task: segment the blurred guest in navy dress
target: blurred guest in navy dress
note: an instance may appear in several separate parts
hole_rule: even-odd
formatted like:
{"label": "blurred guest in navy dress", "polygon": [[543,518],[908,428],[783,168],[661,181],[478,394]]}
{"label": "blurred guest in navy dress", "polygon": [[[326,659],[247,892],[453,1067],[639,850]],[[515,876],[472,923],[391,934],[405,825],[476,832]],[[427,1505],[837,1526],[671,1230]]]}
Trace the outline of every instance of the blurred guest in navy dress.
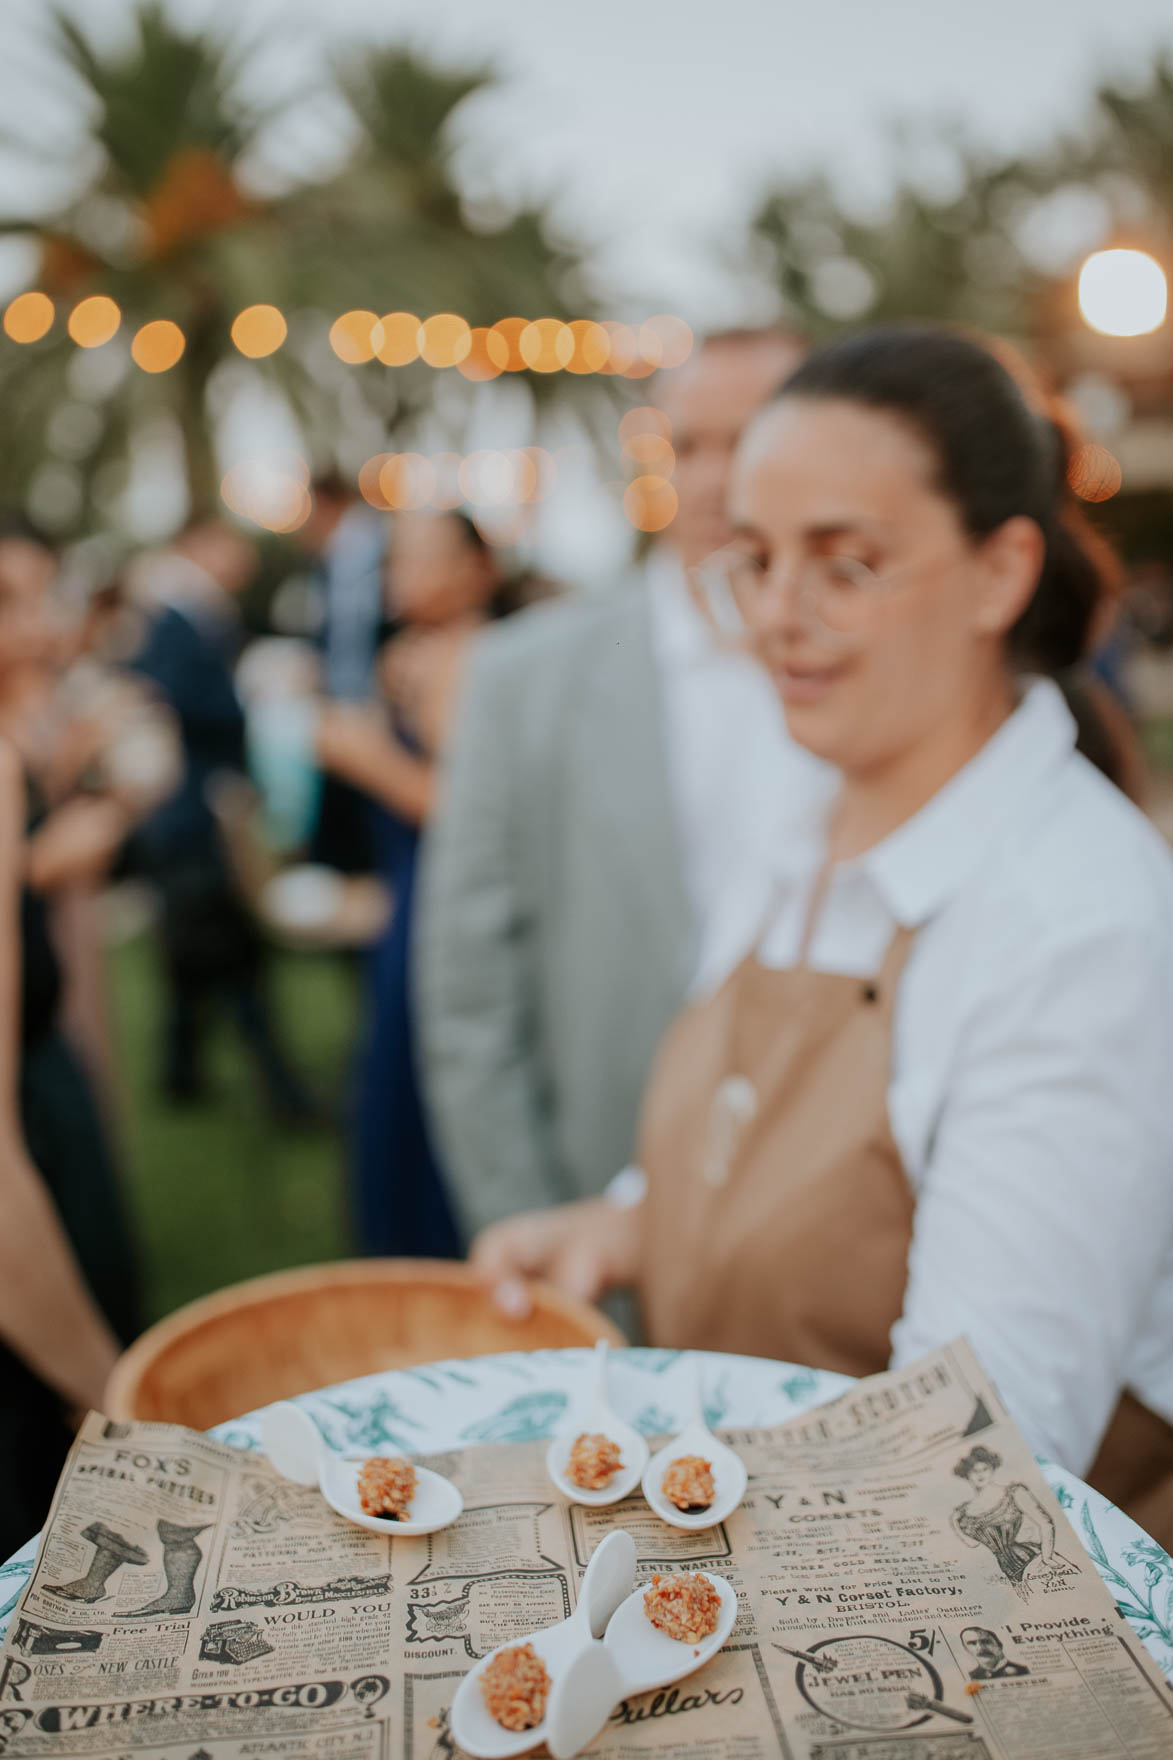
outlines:
{"label": "blurred guest in navy dress", "polygon": [[421,1102],[411,1004],[410,950],[420,828],[433,808],[438,758],[444,751],[466,665],[479,632],[499,608],[500,577],[496,559],[471,521],[459,513],[401,515],[396,523],[388,568],[390,601],[401,628],[382,653],[378,670],[386,704],[382,709],[327,705],[319,723],[319,756],[325,770],[371,796],[380,866],[393,894],[392,919],[371,955],[367,1029],[362,1053],[352,1155],[352,1193],[358,1242],[364,1253],[456,1258],[462,1249]]}
{"label": "blurred guest in navy dress", "polygon": [[242,532],[213,519],[190,526],[153,565],[149,585],[154,610],[143,645],[132,665],[175,712],[182,740],[184,766],[180,785],[139,831],[134,841],[134,859],[158,885],[162,910],[162,942],[169,998],[164,1087],[171,1099],[197,1100],[204,1092],[201,1055],[205,1026],[215,1004],[223,1006],[233,1018],[255,1062],[275,1114],[294,1123],[314,1116],[314,1106],[277,1042],[263,992],[264,943],[233,881],[209,799],[209,787],[220,773],[243,772],[245,721],[231,673],[241,643],[237,598],[256,573],[256,548]]}
{"label": "blurred guest in navy dress", "polygon": [[[312,484],[310,516],[297,534],[299,544],[310,554],[321,599],[320,649],[323,693],[335,703],[369,702],[376,690],[375,667],[377,653],[387,631],[383,589],[383,570],[388,534],[387,519],[369,506],[338,475],[323,475]],[[370,872],[376,861],[368,804],[360,792],[335,775],[326,777],[310,858],[348,874]]]}

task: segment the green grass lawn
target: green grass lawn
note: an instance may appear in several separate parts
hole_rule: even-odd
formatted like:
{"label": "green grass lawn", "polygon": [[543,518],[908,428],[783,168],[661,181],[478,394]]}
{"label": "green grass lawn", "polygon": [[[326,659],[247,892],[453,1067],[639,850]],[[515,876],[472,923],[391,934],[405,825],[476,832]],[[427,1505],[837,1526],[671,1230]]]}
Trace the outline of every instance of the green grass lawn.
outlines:
{"label": "green grass lawn", "polygon": [[[160,1097],[157,1080],[164,1002],[153,944],[149,936],[132,939],[110,952],[110,971],[123,1089],[121,1156],[144,1264],[148,1319],[153,1319],[210,1290],[266,1271],[343,1256],[349,1251],[343,1187],[343,1145],[339,1131],[283,1128],[272,1121],[251,1064],[230,1024],[217,1021],[208,1039],[208,1100],[178,1109]],[[358,976],[332,957],[285,953],[273,959],[272,996],[282,1040],[317,1094],[337,1110],[343,1102],[358,1005]]]}

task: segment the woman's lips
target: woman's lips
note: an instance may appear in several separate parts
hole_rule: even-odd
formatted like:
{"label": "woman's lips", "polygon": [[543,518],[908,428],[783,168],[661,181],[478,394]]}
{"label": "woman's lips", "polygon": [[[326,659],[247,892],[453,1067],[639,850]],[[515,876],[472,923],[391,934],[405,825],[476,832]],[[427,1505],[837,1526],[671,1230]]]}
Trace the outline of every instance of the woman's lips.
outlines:
{"label": "woman's lips", "polygon": [[841,665],[818,668],[807,668],[778,664],[772,670],[775,682],[784,703],[798,705],[814,704],[823,700],[841,677],[844,669]]}

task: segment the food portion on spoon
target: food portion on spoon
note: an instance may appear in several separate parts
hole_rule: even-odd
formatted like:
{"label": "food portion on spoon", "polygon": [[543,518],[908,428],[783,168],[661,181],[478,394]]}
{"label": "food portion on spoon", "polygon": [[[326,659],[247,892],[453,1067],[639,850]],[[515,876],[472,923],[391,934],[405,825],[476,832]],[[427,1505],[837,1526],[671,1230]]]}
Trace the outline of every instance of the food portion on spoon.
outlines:
{"label": "food portion on spoon", "polygon": [[535,1650],[532,1641],[503,1648],[492,1657],[480,1676],[480,1687],[488,1714],[505,1729],[514,1733],[528,1732],[538,1727],[544,1719],[551,1686],[551,1677],[545,1663]]}
{"label": "food portion on spoon", "polygon": [[642,1479],[645,1498],[655,1513],[667,1523],[680,1529],[701,1530],[726,1520],[740,1503],[747,1486],[748,1472],[739,1454],[715,1436],[705,1421],[700,1362],[694,1358],[694,1415],[685,1428],[650,1460]]}
{"label": "food portion on spoon", "polygon": [[372,1457],[365,1462],[358,1474],[356,1485],[360,1506],[366,1515],[402,1522],[410,1518],[412,1502],[419,1485],[415,1468],[404,1457]]}
{"label": "food portion on spoon", "polygon": [[637,1489],[648,1459],[648,1444],[637,1429],[620,1417],[609,1402],[607,1388],[608,1346],[602,1339],[596,1348],[593,1382],[590,1395],[578,1421],[552,1441],[547,1453],[547,1470],[557,1489],[570,1500],[584,1505],[605,1506],[617,1503]]}
{"label": "food portion on spoon", "polygon": [[464,1510],[461,1491],[447,1478],[401,1456],[342,1456],[329,1449],[309,1414],[291,1402],[279,1402],[266,1411],[262,1434],[263,1448],[277,1471],[297,1484],[317,1485],[326,1502],[342,1517],[369,1531],[407,1538],[429,1534],[454,1522]]}
{"label": "food portion on spoon", "polygon": [[698,1455],[683,1455],[675,1458],[664,1471],[660,1484],[661,1493],[678,1509],[685,1514],[700,1514],[708,1512],[712,1508],[716,1492],[711,1462]]}

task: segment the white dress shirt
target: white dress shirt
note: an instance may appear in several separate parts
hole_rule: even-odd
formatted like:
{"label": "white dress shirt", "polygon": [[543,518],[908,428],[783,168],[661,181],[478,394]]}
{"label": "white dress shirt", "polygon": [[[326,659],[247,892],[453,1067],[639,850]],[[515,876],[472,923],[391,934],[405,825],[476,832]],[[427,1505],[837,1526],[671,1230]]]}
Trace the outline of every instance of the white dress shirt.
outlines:
{"label": "white dress shirt", "polygon": [[[1056,686],[1035,680],[1016,711],[974,759],[919,813],[865,855],[833,869],[807,957],[817,970],[873,976],[897,925],[918,930],[896,1000],[888,1114],[917,1202],[903,1312],[892,1333],[892,1365],[899,1366],[959,1334],[968,1335],[1035,1448],[1076,1472],[1086,1472],[1124,1386],[1173,1422],[1173,861],[1155,829],[1074,749],[1075,725]],[[743,870],[702,952],[696,989],[712,989],[756,942],[764,964],[783,969],[795,964],[814,885],[826,859],[825,807],[789,827],[776,846],[773,872]]]}
{"label": "white dress shirt", "polygon": [[825,798],[833,784],[831,771],[790,739],[777,694],[768,674],[749,656],[721,639],[694,604],[681,566],[672,551],[663,546],[652,553],[647,566],[653,653],[661,681],[668,768],[684,864],[684,876],[700,946],[709,938],[715,914],[738,875],[748,866],[759,872],[767,851],[777,844],[781,822]]}

